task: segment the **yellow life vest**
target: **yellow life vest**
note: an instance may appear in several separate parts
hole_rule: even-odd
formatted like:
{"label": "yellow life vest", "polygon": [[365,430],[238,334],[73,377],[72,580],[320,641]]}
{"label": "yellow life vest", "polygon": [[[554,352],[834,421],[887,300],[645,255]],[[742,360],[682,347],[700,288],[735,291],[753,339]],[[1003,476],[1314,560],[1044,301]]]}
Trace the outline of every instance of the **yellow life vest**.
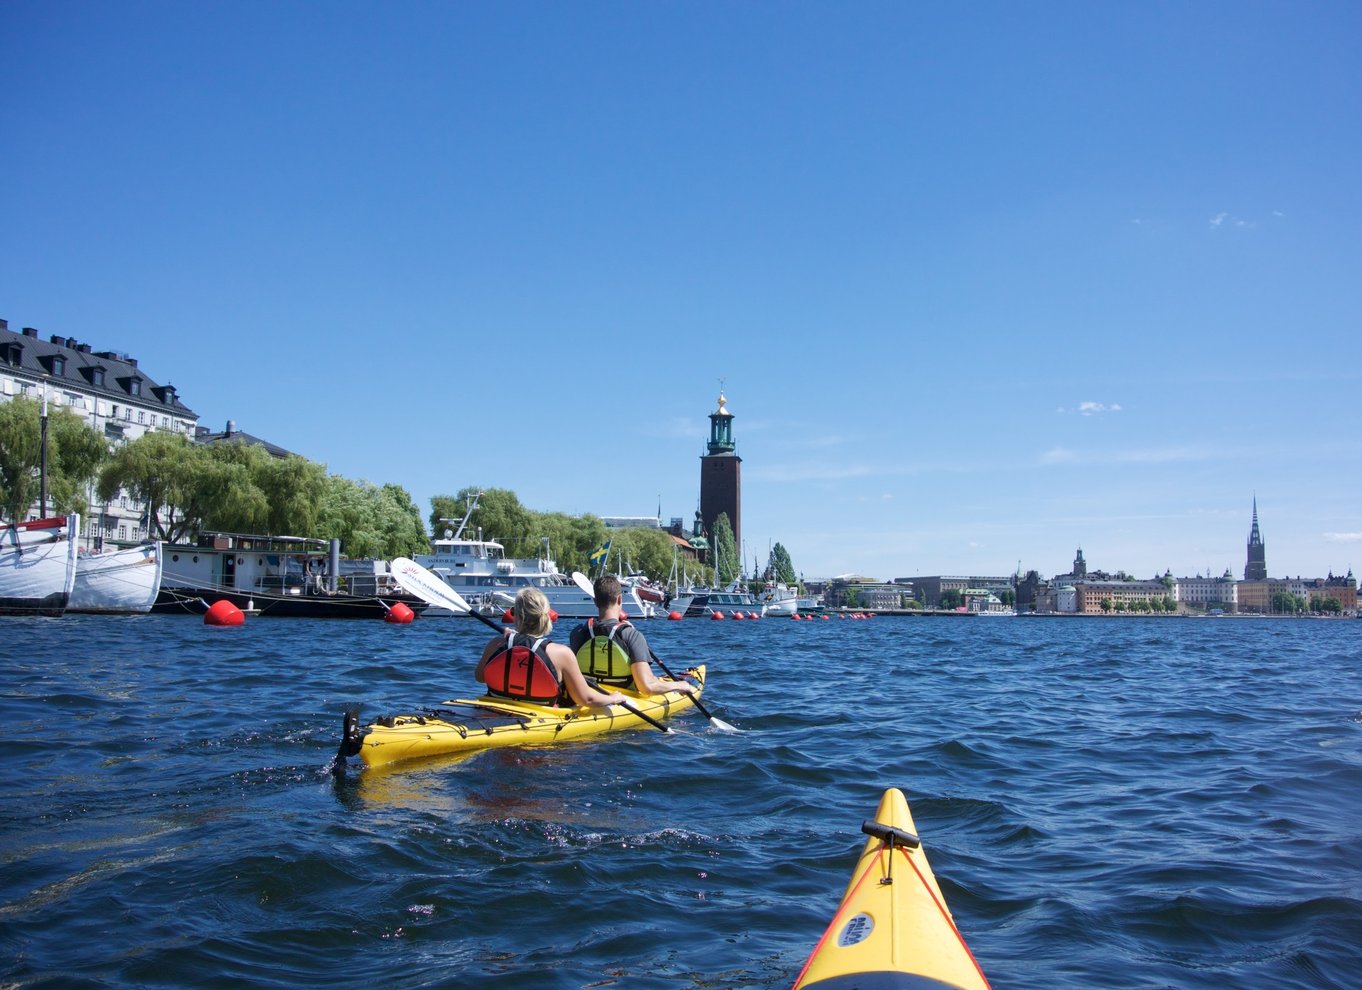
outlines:
{"label": "yellow life vest", "polygon": [[587,626],[589,638],[578,650],[576,655],[579,667],[584,675],[606,685],[621,687],[633,687],[633,680],[631,666],[633,661],[622,644],[615,642],[615,636],[623,628],[631,624],[622,619],[606,632],[599,633],[595,632],[594,619],[588,619]]}

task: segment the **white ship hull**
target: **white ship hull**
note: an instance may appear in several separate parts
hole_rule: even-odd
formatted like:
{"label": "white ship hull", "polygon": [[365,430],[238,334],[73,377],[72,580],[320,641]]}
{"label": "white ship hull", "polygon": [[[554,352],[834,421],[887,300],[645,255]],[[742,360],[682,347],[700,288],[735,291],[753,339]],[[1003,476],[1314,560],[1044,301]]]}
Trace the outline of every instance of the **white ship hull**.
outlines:
{"label": "white ship hull", "polygon": [[74,588],[66,611],[109,614],[132,614],[149,612],[156,600],[161,585],[162,571],[161,543],[155,542],[137,546],[99,553],[78,554]]}
{"label": "white ship hull", "polygon": [[79,530],[79,515],[73,514],[66,517],[57,517],[22,523],[0,525],[0,615],[28,615],[61,616],[68,606],[75,580],[77,548],[75,535]]}

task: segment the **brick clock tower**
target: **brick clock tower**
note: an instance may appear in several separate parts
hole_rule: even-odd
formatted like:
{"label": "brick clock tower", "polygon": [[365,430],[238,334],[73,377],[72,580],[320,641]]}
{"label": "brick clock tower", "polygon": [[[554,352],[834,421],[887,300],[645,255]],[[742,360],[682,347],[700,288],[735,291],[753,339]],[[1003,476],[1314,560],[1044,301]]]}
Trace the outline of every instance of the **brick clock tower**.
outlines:
{"label": "brick clock tower", "polygon": [[740,514],[741,496],[741,457],[737,455],[732,435],[733,414],[726,409],[726,397],[720,392],[717,410],[709,415],[711,431],[706,454],[701,459],[700,507],[699,518],[712,545],[714,524],[720,514],[726,513],[734,535],[735,546],[741,548]]}

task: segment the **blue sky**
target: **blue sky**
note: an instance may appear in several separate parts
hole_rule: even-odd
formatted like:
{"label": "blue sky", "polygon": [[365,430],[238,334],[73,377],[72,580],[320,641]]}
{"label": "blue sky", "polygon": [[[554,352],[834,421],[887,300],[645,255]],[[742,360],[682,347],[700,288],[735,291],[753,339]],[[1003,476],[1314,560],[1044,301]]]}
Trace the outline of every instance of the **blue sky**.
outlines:
{"label": "blue sky", "polygon": [[509,488],[537,510],[693,517],[708,421],[723,380],[743,464],[743,538],[749,561],[780,541],[804,575],[1064,572],[1080,546],[1091,566],[1140,574],[1241,571],[1255,493],[1273,576],[1362,570],[1357,330],[1362,289],[1362,7],[1354,3],[84,3],[11,1],[1,5],[0,318],[133,355],[216,430],[228,420],[353,478],[403,484],[427,514],[431,497],[472,485]]}

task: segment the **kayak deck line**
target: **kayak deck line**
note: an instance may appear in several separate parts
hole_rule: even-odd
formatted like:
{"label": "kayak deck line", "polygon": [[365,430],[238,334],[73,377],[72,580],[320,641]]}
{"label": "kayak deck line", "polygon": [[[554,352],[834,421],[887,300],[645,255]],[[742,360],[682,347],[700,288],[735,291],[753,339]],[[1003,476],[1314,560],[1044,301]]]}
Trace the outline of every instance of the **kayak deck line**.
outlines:
{"label": "kayak deck line", "polygon": [[[425,709],[381,717],[361,726],[357,709],[346,712],[337,764],[343,771],[344,757],[358,755],[366,767],[384,766],[407,760],[467,753],[499,746],[553,744],[625,729],[651,726],[666,732],[671,731],[659,721],[695,706],[693,696],[679,692],[650,695],[627,689],[619,689],[626,699],[622,704],[603,706],[567,705],[555,707],[491,696],[450,699],[441,703],[443,710]],[[705,668],[702,664],[692,672],[701,694],[704,686]]]}
{"label": "kayak deck line", "polygon": [[[989,990],[990,985],[951,916],[914,826],[906,800],[900,790],[892,788],[885,791],[875,818],[862,823],[862,830],[868,837],[846,891],[825,932],[815,946],[794,984],[796,990]],[[907,863],[907,869],[894,873],[899,856]]]}

